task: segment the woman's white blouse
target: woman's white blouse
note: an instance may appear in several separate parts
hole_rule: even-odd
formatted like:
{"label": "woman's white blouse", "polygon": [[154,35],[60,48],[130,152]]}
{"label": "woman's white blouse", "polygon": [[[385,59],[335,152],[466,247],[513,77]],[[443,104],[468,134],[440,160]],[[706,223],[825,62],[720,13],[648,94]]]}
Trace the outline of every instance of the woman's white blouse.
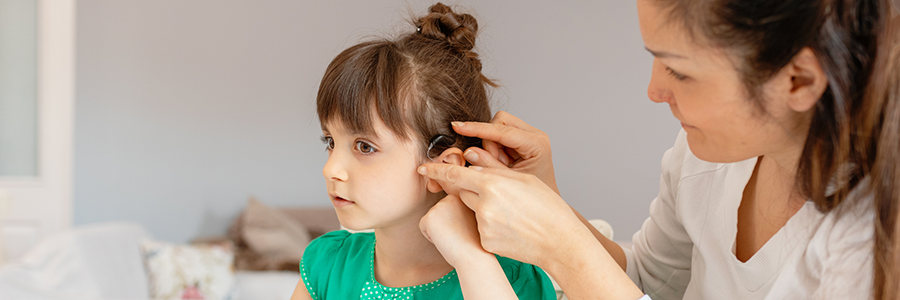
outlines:
{"label": "woman's white blouse", "polygon": [[744,189],[756,164],[756,158],[736,163],[711,163],[700,160],[691,153],[682,129],[673,147],[663,155],[659,196],[650,204],[650,216],[633,238],[633,247],[625,250],[627,261],[627,274],[653,300],[677,299],[871,299],[873,264],[873,213],[870,196],[857,195],[862,188],[857,188],[841,206],[825,215],[808,202],[754,255],[746,262],[739,261],[734,254],[734,243],[737,230],[737,213]]}

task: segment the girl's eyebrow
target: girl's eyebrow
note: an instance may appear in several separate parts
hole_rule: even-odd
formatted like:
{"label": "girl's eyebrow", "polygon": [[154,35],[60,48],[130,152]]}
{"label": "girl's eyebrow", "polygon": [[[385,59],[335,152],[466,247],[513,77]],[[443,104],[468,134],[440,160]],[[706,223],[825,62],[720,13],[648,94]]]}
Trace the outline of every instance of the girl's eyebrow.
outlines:
{"label": "girl's eyebrow", "polygon": [[363,132],[361,133],[353,134],[358,138],[360,138],[368,140],[371,142],[375,143],[379,143],[380,141],[379,137],[376,133],[372,132],[373,133],[367,133]]}

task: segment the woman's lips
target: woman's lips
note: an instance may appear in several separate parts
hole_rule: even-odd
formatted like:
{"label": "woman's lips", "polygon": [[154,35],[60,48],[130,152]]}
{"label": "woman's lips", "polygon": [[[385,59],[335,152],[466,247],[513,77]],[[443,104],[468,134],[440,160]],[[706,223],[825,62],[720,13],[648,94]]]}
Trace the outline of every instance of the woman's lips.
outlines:
{"label": "woman's lips", "polygon": [[342,207],[354,204],[356,203],[354,202],[340,197],[334,196],[332,202],[335,207]]}

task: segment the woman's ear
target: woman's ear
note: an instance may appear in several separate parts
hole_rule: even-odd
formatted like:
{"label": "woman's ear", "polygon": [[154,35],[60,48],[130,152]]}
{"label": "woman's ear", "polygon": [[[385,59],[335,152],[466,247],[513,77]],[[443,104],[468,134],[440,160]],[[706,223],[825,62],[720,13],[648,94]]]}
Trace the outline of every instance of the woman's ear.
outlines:
{"label": "woman's ear", "polygon": [[819,62],[818,58],[812,49],[807,47],[799,51],[785,68],[783,76],[790,76],[790,86],[789,95],[787,101],[788,106],[795,112],[805,112],[811,110],[821,98],[828,86],[828,79]]}
{"label": "woman's ear", "polygon": [[[465,166],[465,160],[463,157],[463,153],[461,149],[454,147],[449,148],[433,159],[433,162],[439,163],[452,164],[461,166]],[[428,191],[432,193],[436,193],[440,192],[444,190],[442,186],[436,181],[432,179],[427,179],[427,183],[426,183]]]}

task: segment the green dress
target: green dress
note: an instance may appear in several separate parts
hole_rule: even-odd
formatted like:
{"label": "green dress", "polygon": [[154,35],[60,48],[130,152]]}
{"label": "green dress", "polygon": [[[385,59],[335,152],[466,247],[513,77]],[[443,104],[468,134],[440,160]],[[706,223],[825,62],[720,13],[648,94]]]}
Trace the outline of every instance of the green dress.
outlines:
{"label": "green dress", "polygon": [[[385,287],[374,279],[374,253],[375,237],[373,233],[349,233],[345,229],[328,233],[312,241],[305,250],[300,266],[301,276],[312,299],[319,300],[373,299],[377,300],[404,299],[463,299],[457,274],[454,270],[437,280],[426,284],[407,287]],[[539,267],[498,256],[498,261],[506,275],[513,289],[520,299],[556,299],[555,290],[548,276]]]}

